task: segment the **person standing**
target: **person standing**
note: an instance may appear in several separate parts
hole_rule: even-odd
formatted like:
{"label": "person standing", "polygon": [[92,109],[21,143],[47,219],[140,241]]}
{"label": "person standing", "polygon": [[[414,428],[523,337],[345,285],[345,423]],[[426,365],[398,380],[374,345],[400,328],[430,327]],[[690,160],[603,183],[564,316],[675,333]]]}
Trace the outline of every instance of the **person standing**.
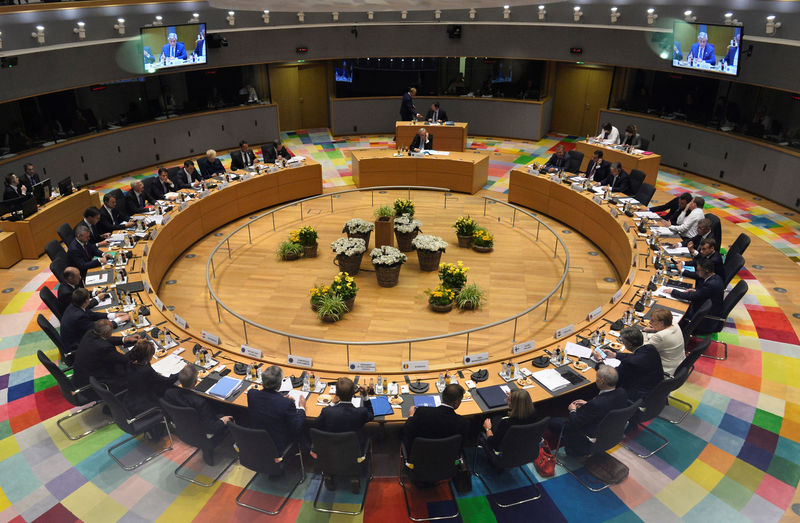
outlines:
{"label": "person standing", "polygon": [[418,116],[416,110],[413,98],[416,94],[417,90],[412,86],[407,92],[403,94],[400,110],[400,119],[403,121],[412,121]]}

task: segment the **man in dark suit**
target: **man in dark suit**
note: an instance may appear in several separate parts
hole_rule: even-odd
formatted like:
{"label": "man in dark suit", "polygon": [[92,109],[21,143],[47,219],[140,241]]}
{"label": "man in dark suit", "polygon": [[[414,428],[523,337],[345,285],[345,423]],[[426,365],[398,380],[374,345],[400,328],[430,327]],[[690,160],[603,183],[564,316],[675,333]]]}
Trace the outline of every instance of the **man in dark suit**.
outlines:
{"label": "man in dark suit", "polygon": [[593,153],[592,158],[587,166],[585,173],[586,177],[591,181],[600,182],[604,180],[608,176],[611,163],[603,159],[603,150],[595,150]]}
{"label": "man in dark suit", "polygon": [[113,231],[126,229],[127,223],[116,208],[116,198],[110,194],[105,194],[103,197],[103,204],[100,209],[100,220],[98,227],[100,234],[112,233]]}
{"label": "man in dark suit", "polygon": [[90,232],[90,237],[89,241],[101,247],[109,244],[107,239],[110,235],[110,233],[101,234],[98,229],[98,225],[100,221],[100,210],[96,207],[93,206],[88,208],[84,212],[84,217],[82,221],[77,224],[73,230],[80,226],[86,226]]}
{"label": "man in dark suit", "polygon": [[147,211],[146,206],[149,205],[155,205],[155,201],[145,192],[143,183],[140,179],[131,184],[131,188],[125,195],[125,204],[126,210],[129,215],[141,214]]}
{"label": "man in dark suit", "polygon": [[105,318],[96,321],[80,340],[74,358],[73,367],[74,371],[72,382],[77,387],[82,387],[89,384],[89,377],[94,377],[98,382],[106,384],[112,392],[126,389],[125,375],[128,358],[117,350],[114,346],[135,344],[139,339],[139,335],[120,337],[113,337],[113,323]]}
{"label": "man in dark suit", "polygon": [[606,356],[619,359],[621,364],[616,369],[619,376],[618,386],[626,391],[628,398],[632,401],[646,398],[664,378],[664,373],[660,354],[654,345],[644,344],[644,338],[642,332],[636,327],[625,327],[620,333],[619,340],[628,352],[618,352],[608,349],[604,349]]}
{"label": "man in dark suit", "polygon": [[544,171],[549,172],[556,172],[561,169],[566,169],[568,163],[568,159],[563,145],[557,145],[555,153],[553,153],[547,163],[543,167]]}
{"label": "man in dark suit", "polygon": [[3,200],[13,200],[30,196],[27,187],[21,184],[19,178],[13,173],[6,176],[4,194]]}
{"label": "man in dark suit", "polygon": [[297,405],[289,398],[278,392],[283,378],[283,373],[280,367],[272,365],[261,373],[263,390],[249,389],[247,396],[251,428],[265,430],[269,433],[279,452],[283,452],[286,447],[299,436],[305,419],[305,397],[301,397]]}
{"label": "man in dark suit", "polygon": [[201,60],[206,57],[206,48],[205,31],[203,28],[199,33],[196,41],[195,48],[193,54],[196,58]]}
{"label": "man in dark suit", "polygon": [[425,118],[426,121],[436,123],[436,122],[440,123],[448,121],[447,112],[441,109],[440,108],[440,102],[434,102],[431,107],[427,112]]}
{"label": "man in dark suit", "polygon": [[697,267],[704,260],[709,260],[713,263],[714,269],[714,273],[724,278],[724,263],[721,256],[716,249],[716,242],[712,239],[705,239],[700,242],[700,245],[697,251],[692,252],[693,260],[686,262],[678,262],[677,267],[684,277],[693,279],[697,282],[702,281],[696,271],[684,271],[684,266],[690,266]]}
{"label": "man in dark suit", "polygon": [[[57,299],[63,314],[72,302],[72,296],[74,291],[79,288],[85,288],[78,269],[74,267],[66,267],[63,272],[63,277],[58,289]],[[95,298],[91,298],[89,303],[87,309],[92,309],[98,305],[98,299],[103,300],[108,296],[108,293],[101,293]]]}
{"label": "man in dark suit", "polygon": [[682,193],[679,197],[675,197],[665,204],[649,208],[650,212],[659,213],[666,211],[666,213],[663,218],[672,225],[676,225],[678,216],[681,212],[685,212],[687,204],[692,201],[693,197],[690,193]]}
{"label": "man in dark suit", "polygon": [[596,438],[598,426],[608,412],[626,407],[628,403],[627,393],[621,388],[617,388],[618,376],[616,369],[606,365],[601,365],[597,368],[596,379],[596,384],[599,390],[598,395],[588,401],[580,399],[573,401],[568,408],[569,413],[567,418],[551,418],[548,428],[554,439],[560,436],[568,454],[574,456],[585,456],[590,452],[591,442],[589,438]]}
{"label": "man in dark suit", "polygon": [[415,438],[420,437],[438,439],[449,437],[458,434],[462,436],[462,445],[464,445],[468,435],[469,425],[468,421],[455,412],[460,405],[465,391],[459,384],[448,384],[441,394],[441,405],[437,407],[411,407],[409,411],[409,417],[405,424],[403,431],[403,443],[407,452],[411,452],[413,444]]}
{"label": "man in dark suit", "polygon": [[32,190],[33,186],[41,182],[39,175],[35,171],[33,164],[29,163],[25,163],[23,167],[24,173],[21,179],[20,178],[20,183],[26,187],[28,194],[32,194]]}
{"label": "man in dark suit", "polygon": [[604,187],[608,187],[610,192],[619,192],[627,194],[631,188],[629,176],[622,168],[621,164],[618,162],[614,162],[610,165],[608,177],[601,182]]}
{"label": "man in dark suit", "polygon": [[178,189],[189,189],[195,187],[202,179],[192,160],[186,160],[184,163],[182,168],[178,169],[172,181],[176,185]]}
{"label": "man in dark suit", "polygon": [[428,133],[427,129],[423,127],[424,128],[420,128],[409,147],[412,152],[420,152],[426,150],[434,150],[433,136]]}
{"label": "man in dark suit", "polygon": [[88,269],[99,267],[105,263],[111,258],[99,250],[95,244],[90,242],[90,234],[88,228],[84,226],[77,226],[75,233],[75,238],[70,244],[68,248],[67,254],[70,265],[78,268],[82,278],[85,278]]}
{"label": "man in dark suit", "polygon": [[739,32],[735,34],[734,38],[728,46],[727,51],[725,56],[722,60],[726,66],[734,66],[738,65],[739,50],[740,48],[741,31],[739,29]]}
{"label": "man in dark suit", "polygon": [[[684,316],[685,321],[691,321],[703,303],[707,300],[711,300],[711,309],[709,315],[721,318],[723,308],[724,290],[725,286],[723,278],[714,272],[714,263],[710,260],[702,260],[696,268],[698,278],[695,289],[689,289],[685,291],[674,289],[666,289],[668,293],[675,298],[687,300],[691,303]],[[709,334],[720,331],[722,327],[722,322],[706,318],[694,332],[698,334]]]}
{"label": "man in dark suit", "polygon": [[278,157],[288,160],[292,158],[292,154],[288,150],[281,142],[279,139],[270,144],[266,145],[262,147],[262,151],[264,162],[269,163],[275,163]]}
{"label": "man in dark suit", "polygon": [[168,170],[163,167],[159,167],[157,176],[152,179],[149,184],[149,190],[151,199],[156,201],[165,199],[165,195],[170,192],[174,192],[177,190],[175,186],[168,176]]}
{"label": "man in dark suit", "polygon": [[690,49],[689,58],[695,60],[695,62],[700,61],[709,63],[711,65],[715,65],[716,59],[714,48],[714,44],[708,43],[708,34],[702,31],[698,33],[698,39],[696,43],[692,44]]}
{"label": "man in dark suit", "polygon": [[169,33],[168,38],[168,43],[163,46],[162,49],[161,60],[170,59],[187,59],[187,55],[185,45],[183,42],[177,42],[177,33]]}
{"label": "man in dark suit", "polygon": [[[697,222],[697,232],[695,236],[686,239],[684,245],[688,247],[691,255],[696,256],[696,250],[702,240],[707,239],[716,239],[712,233],[711,220],[704,218]],[[716,244],[719,244],[718,240]]]}
{"label": "man in dark suit", "polygon": [[199,169],[203,179],[208,179],[219,174],[224,174],[226,171],[220,160],[217,157],[216,150],[210,149],[206,152],[206,156],[198,160]]}
{"label": "man in dark suit", "polygon": [[413,99],[417,91],[415,87],[411,87],[407,92],[403,94],[400,111],[400,120],[405,121],[412,121],[417,115],[415,105]]}
{"label": "man in dark suit", "polygon": [[91,295],[87,289],[83,288],[73,290],[71,303],[65,310],[61,320],[61,337],[67,352],[71,352],[77,348],[78,344],[86,332],[90,330],[94,322],[98,320],[109,319],[118,319],[122,322],[127,321],[129,317],[128,313],[114,314],[110,314],[95,312],[88,310],[91,303]]}
{"label": "man in dark suit", "polygon": [[249,149],[249,144],[243,140],[239,144],[240,150],[231,152],[231,170],[234,171],[244,169],[253,165],[256,163],[256,157],[253,151]]}

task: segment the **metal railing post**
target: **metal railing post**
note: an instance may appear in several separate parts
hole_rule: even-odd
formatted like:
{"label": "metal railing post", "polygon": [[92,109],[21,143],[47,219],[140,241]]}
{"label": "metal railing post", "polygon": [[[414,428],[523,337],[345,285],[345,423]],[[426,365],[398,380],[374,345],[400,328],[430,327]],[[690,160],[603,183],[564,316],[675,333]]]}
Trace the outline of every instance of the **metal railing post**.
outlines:
{"label": "metal railing post", "polygon": [[536,241],[538,241],[539,237],[540,228],[541,224],[541,222],[537,220],[537,226],[536,237]]}
{"label": "metal railing post", "polygon": [[516,208],[513,209],[512,222],[512,227],[515,227],[516,209]]}
{"label": "metal railing post", "polygon": [[292,355],[291,336],[287,336],[288,346],[288,351],[289,355]]}
{"label": "metal railing post", "polygon": [[247,228],[248,230],[249,243],[252,244],[252,238],[250,225],[248,224]]}
{"label": "metal railing post", "polygon": [[512,338],[512,342],[515,343],[516,343],[516,336],[517,328],[518,318],[515,318],[514,323],[514,330]]}
{"label": "metal railing post", "polygon": [[333,199],[333,195],[330,195],[330,203],[331,213],[335,212],[334,211]]}
{"label": "metal railing post", "polygon": [[231,259],[231,250],[229,240],[230,239],[226,240],[227,247],[229,259]]}
{"label": "metal railing post", "polygon": [[547,316],[549,308],[549,297],[546,301],[546,307],[543,321],[547,321]]}
{"label": "metal railing post", "polygon": [[487,201],[489,200],[484,199],[484,203],[483,216],[486,216]]}
{"label": "metal railing post", "polygon": [[465,355],[468,355],[469,353],[469,344],[470,334],[468,331],[466,339],[466,348]]}
{"label": "metal railing post", "polygon": [[300,220],[302,223],[303,219],[303,207],[302,200],[299,204],[300,216]]}
{"label": "metal railing post", "polygon": [[244,335],[245,339],[245,344],[247,344],[249,343],[246,326],[246,322],[243,320],[242,319]]}
{"label": "metal railing post", "polygon": [[216,300],[215,299],[215,303],[218,316],[218,323],[221,323],[221,315],[219,306],[219,302]]}
{"label": "metal railing post", "polygon": [[275,216],[274,211],[271,215],[273,224],[273,230],[275,233],[276,229]]}

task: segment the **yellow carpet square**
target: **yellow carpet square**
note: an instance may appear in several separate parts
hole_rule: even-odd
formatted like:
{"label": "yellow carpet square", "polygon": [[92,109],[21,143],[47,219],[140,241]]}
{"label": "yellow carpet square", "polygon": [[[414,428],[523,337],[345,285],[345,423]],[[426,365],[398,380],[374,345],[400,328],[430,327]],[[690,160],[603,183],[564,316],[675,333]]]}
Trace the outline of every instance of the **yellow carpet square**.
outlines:
{"label": "yellow carpet square", "polygon": [[723,474],[719,471],[700,460],[696,460],[693,464],[684,471],[684,475],[686,476],[709,492],[711,492],[723,477]]}
{"label": "yellow carpet square", "polygon": [[705,497],[708,493],[695,482],[685,475],[681,475],[677,479],[667,486],[656,496],[660,501],[677,515],[682,517]]}

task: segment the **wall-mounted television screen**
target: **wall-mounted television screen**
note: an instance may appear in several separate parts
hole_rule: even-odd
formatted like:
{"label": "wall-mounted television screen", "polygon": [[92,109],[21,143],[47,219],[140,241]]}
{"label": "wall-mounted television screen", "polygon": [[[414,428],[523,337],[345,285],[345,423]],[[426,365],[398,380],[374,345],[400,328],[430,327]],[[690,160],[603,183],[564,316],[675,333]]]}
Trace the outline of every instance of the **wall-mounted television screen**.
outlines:
{"label": "wall-mounted television screen", "polygon": [[337,65],[335,68],[335,81],[340,82],[353,83],[353,67],[352,63],[348,64],[347,61],[342,61],[341,65]]}
{"label": "wall-mounted television screen", "polygon": [[144,27],[140,29],[141,41],[145,71],[151,74],[162,69],[207,63],[206,26],[203,22],[180,25],[169,25],[150,27]]}
{"label": "wall-mounted television screen", "polygon": [[673,67],[713,72],[734,76],[738,76],[741,60],[741,52],[742,26],[737,26],[691,23],[675,20],[673,26],[673,38],[672,61]]}

